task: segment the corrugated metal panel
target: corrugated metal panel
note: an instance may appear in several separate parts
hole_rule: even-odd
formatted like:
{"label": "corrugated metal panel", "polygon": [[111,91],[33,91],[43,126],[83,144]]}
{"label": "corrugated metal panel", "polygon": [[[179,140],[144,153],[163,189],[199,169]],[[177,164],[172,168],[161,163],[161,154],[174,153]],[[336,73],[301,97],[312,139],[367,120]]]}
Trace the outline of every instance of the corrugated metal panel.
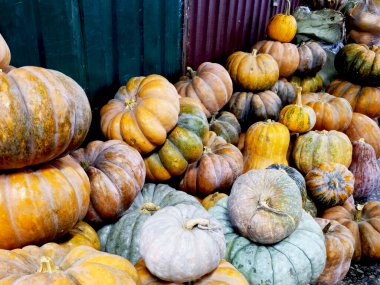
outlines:
{"label": "corrugated metal panel", "polygon": [[[229,54],[237,50],[247,50],[258,40],[264,39],[267,24],[271,16],[277,13],[284,12],[286,0],[221,0],[217,1],[209,0],[188,0],[186,7],[187,20],[186,27],[187,32],[185,35],[186,51],[186,64],[195,68],[201,63],[205,61],[210,61],[223,62]],[[292,0],[292,8],[298,6],[300,0]]]}

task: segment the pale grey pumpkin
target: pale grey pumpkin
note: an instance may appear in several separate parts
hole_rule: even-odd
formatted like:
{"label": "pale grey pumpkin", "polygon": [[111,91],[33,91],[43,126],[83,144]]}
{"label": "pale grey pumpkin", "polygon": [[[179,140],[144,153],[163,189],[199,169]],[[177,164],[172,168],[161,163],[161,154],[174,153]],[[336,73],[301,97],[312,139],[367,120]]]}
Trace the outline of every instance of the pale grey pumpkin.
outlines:
{"label": "pale grey pumpkin", "polygon": [[196,280],[217,268],[220,262],[224,257],[226,249],[226,244],[221,224],[204,209],[192,205],[180,204],[180,205],[167,207],[156,212],[154,215],[147,219],[142,228],[140,240],[139,244],[140,252],[150,272],[154,275],[165,281],[178,282],[187,282]]}

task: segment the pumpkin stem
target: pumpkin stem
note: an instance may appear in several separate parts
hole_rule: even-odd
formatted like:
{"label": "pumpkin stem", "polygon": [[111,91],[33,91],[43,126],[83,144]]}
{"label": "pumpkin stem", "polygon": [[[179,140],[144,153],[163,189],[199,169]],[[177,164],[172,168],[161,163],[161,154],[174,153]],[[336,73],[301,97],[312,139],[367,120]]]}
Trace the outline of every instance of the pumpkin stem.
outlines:
{"label": "pumpkin stem", "polygon": [[212,151],[210,147],[206,146],[204,146],[203,151],[205,154],[212,153]]}
{"label": "pumpkin stem", "polygon": [[126,99],[125,101],[126,109],[131,110],[133,110],[137,104],[137,102],[135,98],[131,98],[133,99]]}
{"label": "pumpkin stem", "polygon": [[53,261],[50,257],[42,256],[40,260],[40,266],[37,272],[38,273],[49,273],[58,271],[57,267],[55,266]]}
{"label": "pumpkin stem", "polygon": [[190,230],[191,230],[195,227],[197,227],[201,229],[207,230],[211,229],[210,225],[210,221],[206,219],[201,218],[197,218],[195,219],[191,219],[186,221],[185,226],[184,224],[185,229]]}
{"label": "pumpkin stem", "polygon": [[364,205],[359,204],[357,205],[356,206],[356,210],[355,217],[354,217],[357,222],[361,221],[362,215],[362,211],[364,207]]}
{"label": "pumpkin stem", "polygon": [[218,112],[214,112],[216,113],[213,113],[210,121],[210,125],[214,124],[215,120],[216,122],[216,117],[218,114]]}
{"label": "pumpkin stem", "polygon": [[145,202],[143,205],[143,206],[140,210],[141,213],[146,213],[146,214],[156,211],[160,210],[160,206],[156,205],[153,203],[149,202]]}
{"label": "pumpkin stem", "polygon": [[81,161],[80,164],[82,168],[86,171],[89,167],[90,165],[89,161]]}
{"label": "pumpkin stem", "polygon": [[276,210],[276,209],[271,208],[265,200],[263,201],[261,197],[260,198],[258,202],[257,210],[262,209],[266,210],[273,213],[284,216],[288,216],[294,223],[294,219],[288,214],[284,212]]}
{"label": "pumpkin stem", "polygon": [[286,0],[286,2],[285,15],[290,15],[291,4],[290,0]]}
{"label": "pumpkin stem", "polygon": [[257,54],[257,50],[255,49],[253,49],[251,53],[252,56],[256,56]]}
{"label": "pumpkin stem", "polygon": [[360,142],[365,143],[365,139],[364,138],[360,138],[359,141]]}
{"label": "pumpkin stem", "polygon": [[323,228],[323,232],[324,234],[328,233],[329,230],[332,225],[332,223],[330,222]]}
{"label": "pumpkin stem", "polygon": [[295,85],[296,93],[296,105],[302,107],[302,87],[301,87],[297,85]]}
{"label": "pumpkin stem", "polygon": [[193,79],[196,75],[196,73],[191,67],[187,67],[187,71],[191,78]]}
{"label": "pumpkin stem", "polygon": [[332,177],[331,182],[334,188],[338,188],[339,186],[339,180],[337,178],[333,178]]}

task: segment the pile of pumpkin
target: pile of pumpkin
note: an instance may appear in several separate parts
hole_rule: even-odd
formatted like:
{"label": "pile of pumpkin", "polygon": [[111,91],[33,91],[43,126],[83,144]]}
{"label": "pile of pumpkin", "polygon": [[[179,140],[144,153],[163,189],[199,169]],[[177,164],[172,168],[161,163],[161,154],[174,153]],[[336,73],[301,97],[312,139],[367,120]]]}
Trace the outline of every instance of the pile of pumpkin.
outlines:
{"label": "pile of pumpkin", "polygon": [[354,201],[377,191],[380,185],[380,169],[377,163],[380,153],[380,129],[373,119],[380,115],[380,91],[375,85],[380,81],[379,50],[362,45],[351,44],[344,47],[336,57],[336,66],[342,77],[334,81],[321,93],[315,93],[323,88],[318,72],[325,63],[326,55],[317,42],[307,42],[298,47],[291,43],[296,31],[296,21],[288,14],[273,17],[268,27],[269,40],[257,43],[250,53],[236,52],[229,57],[225,68],[220,64],[205,62],[174,85],[160,75],[131,78],[101,110],[101,129],[108,141],[94,141],[79,149],[89,129],[92,112],[85,94],[79,85],[62,73],[37,67],[9,68],[10,52],[0,35],[0,95],[2,99],[0,146],[0,225],[0,282],[23,284],[64,282],[68,284],[315,284],[336,284],[343,279],[350,267],[351,261],[376,262],[380,261],[380,202],[368,202],[361,206]]}

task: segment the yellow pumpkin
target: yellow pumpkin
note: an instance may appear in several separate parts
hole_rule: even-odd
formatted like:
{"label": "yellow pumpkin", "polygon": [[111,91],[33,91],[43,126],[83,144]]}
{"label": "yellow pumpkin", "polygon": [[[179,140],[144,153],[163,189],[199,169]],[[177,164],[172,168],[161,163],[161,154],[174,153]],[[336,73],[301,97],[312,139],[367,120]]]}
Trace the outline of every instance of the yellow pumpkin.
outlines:
{"label": "yellow pumpkin", "polygon": [[101,247],[99,238],[96,232],[90,225],[85,222],[79,221],[67,234],[57,241],[60,245],[62,247],[70,248],[71,249],[75,247],[83,245],[91,247],[99,251]]}
{"label": "yellow pumpkin", "polygon": [[223,198],[228,197],[228,195],[224,193],[214,192],[216,193],[211,194],[204,198],[201,202],[202,206],[207,210],[212,207],[215,206],[216,203]]}
{"label": "yellow pumpkin", "polygon": [[285,14],[276,14],[271,18],[267,28],[267,33],[270,38],[281,42],[286,43],[291,42],[295,36],[297,31],[297,24],[296,20],[290,13],[290,0],[286,0],[286,7]]}

